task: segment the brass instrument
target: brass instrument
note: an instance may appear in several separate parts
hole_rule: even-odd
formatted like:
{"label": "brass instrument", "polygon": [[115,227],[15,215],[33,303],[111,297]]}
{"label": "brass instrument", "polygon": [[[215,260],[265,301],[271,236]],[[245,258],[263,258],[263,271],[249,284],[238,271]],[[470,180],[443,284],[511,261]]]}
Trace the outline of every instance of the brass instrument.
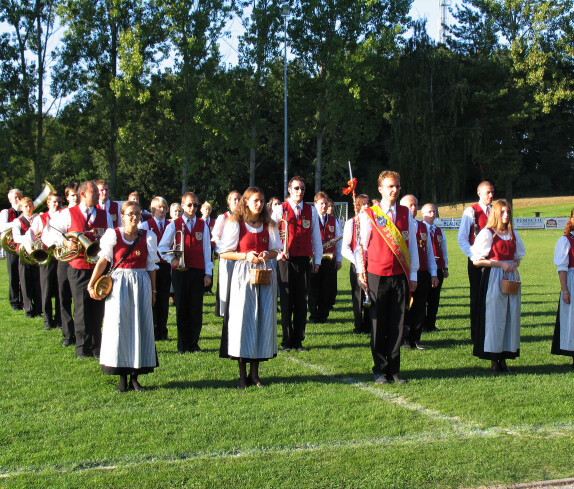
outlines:
{"label": "brass instrument", "polygon": [[283,251],[282,252],[285,257],[285,258],[289,258],[288,247],[288,223],[285,219],[281,219],[277,222],[280,227],[281,223],[285,223],[285,229],[283,230],[279,229],[279,233],[280,237],[281,240],[284,241]]}
{"label": "brass instrument", "polygon": [[181,271],[186,271],[184,256],[184,245],[185,247],[184,238],[184,234],[183,230],[179,230],[175,232],[173,245],[171,250],[167,251],[166,254],[170,254],[179,259],[179,266],[174,270]]}
{"label": "brass instrument", "polygon": [[[34,207],[33,212],[36,214],[43,210],[47,200],[49,194],[55,190],[53,186],[49,182],[45,181],[45,185],[43,190],[38,197],[34,200],[33,205]],[[8,253],[14,254],[18,254],[16,243],[14,243],[12,235],[12,230],[11,228],[2,235],[1,241],[1,245],[4,250]]]}
{"label": "brass instrument", "polygon": [[29,255],[30,259],[35,263],[33,264],[40,266],[44,266],[48,264],[52,260],[53,256],[53,247],[47,248],[41,240],[41,232],[36,237],[36,239],[32,245],[32,249]]}
{"label": "brass instrument", "polygon": [[[343,238],[343,234],[341,234],[341,235],[328,241],[324,243],[323,244],[323,250],[325,250],[331,247]],[[329,253],[323,253],[322,257],[322,261],[324,259],[329,260],[333,260],[334,256],[333,252]]]}
{"label": "brass instrument", "polygon": [[93,242],[85,236],[85,234],[81,232],[69,232],[64,235],[67,240],[77,242],[78,246],[77,250],[70,250],[63,244],[55,248],[53,254],[58,261],[69,262],[78,257],[82,252],[83,247],[84,258],[88,264],[95,264],[98,260],[98,254],[100,250],[100,245],[98,241]]}

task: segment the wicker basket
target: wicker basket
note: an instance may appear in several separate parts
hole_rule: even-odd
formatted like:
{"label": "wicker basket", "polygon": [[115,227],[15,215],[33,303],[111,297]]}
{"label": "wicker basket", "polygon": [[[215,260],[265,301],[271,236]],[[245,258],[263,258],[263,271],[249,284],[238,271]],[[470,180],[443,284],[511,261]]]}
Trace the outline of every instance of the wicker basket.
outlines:
{"label": "wicker basket", "polygon": [[263,264],[264,269],[258,268],[256,264],[255,267],[250,269],[250,283],[253,285],[269,285],[271,280],[272,271],[271,269],[267,269],[266,265],[266,261],[264,261]]}
{"label": "wicker basket", "polygon": [[520,289],[521,282],[517,280],[518,277],[516,271],[514,271],[513,276],[513,280],[506,279],[507,273],[505,272],[501,281],[501,289],[502,293],[512,295],[517,295]]}

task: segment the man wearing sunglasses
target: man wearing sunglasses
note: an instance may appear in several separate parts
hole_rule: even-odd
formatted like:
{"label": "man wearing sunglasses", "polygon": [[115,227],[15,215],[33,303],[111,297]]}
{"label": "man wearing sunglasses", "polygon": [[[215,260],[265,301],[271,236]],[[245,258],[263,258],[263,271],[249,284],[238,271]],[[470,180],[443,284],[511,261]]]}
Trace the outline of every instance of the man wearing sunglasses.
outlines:
{"label": "man wearing sunglasses", "polygon": [[[165,231],[158,247],[159,256],[172,265],[172,280],[174,288],[176,307],[176,317],[178,336],[178,353],[195,352],[202,351],[198,344],[202,325],[204,287],[209,287],[212,282],[213,263],[211,259],[211,246],[209,229],[204,220],[195,216],[199,206],[197,195],[192,192],[186,192],[182,197],[181,205],[184,211],[183,216],[170,222]],[[169,252],[176,249],[183,250],[183,254],[175,254]]]}
{"label": "man wearing sunglasses", "polygon": [[[287,352],[293,349],[300,351],[306,351],[302,344],[305,334],[307,315],[307,299],[311,271],[316,274],[319,269],[323,252],[318,217],[315,207],[303,202],[305,187],[305,180],[299,176],[295,176],[290,180],[288,189],[289,197],[285,203],[275,208],[272,217],[282,231],[287,229],[287,244],[283,238],[284,253],[280,253],[277,258],[281,309],[282,337],[282,350]],[[314,257],[313,266],[310,262],[309,257]]]}

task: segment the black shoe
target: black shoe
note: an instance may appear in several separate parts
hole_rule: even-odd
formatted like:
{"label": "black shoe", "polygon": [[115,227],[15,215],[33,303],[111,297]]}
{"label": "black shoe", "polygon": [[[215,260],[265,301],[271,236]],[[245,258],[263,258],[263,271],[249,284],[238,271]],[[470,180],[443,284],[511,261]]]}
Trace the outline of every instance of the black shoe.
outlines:
{"label": "black shoe", "polygon": [[185,354],[187,352],[184,350],[178,350],[177,353],[181,355]]}
{"label": "black shoe", "polygon": [[203,350],[197,345],[193,346],[188,350],[192,353],[198,352],[202,352]]}
{"label": "black shoe", "polygon": [[289,347],[283,346],[282,345],[281,350],[285,352],[290,352],[291,350],[291,348]]}
{"label": "black shoe", "polygon": [[362,330],[358,329],[354,329],[353,332],[355,334],[360,335],[364,333]]}
{"label": "black shoe", "polygon": [[399,376],[398,374],[393,374],[390,378],[389,380],[391,380],[395,383],[403,384],[407,383],[407,380],[400,377]]}
{"label": "black shoe", "polygon": [[21,305],[13,305],[12,308],[14,311],[18,311],[23,309],[23,306]]}
{"label": "black shoe", "polygon": [[70,339],[65,338],[62,342],[62,347],[66,347],[71,346],[74,342]]}
{"label": "black shoe", "polygon": [[418,342],[416,342],[414,346],[415,346],[415,348],[419,350],[423,350],[427,349],[427,347]]}
{"label": "black shoe", "polygon": [[374,383],[381,384],[387,384],[390,382],[384,374],[375,374],[374,379]]}
{"label": "black shoe", "polygon": [[306,348],[301,346],[299,347],[297,347],[296,350],[298,352],[306,352],[310,351]]}

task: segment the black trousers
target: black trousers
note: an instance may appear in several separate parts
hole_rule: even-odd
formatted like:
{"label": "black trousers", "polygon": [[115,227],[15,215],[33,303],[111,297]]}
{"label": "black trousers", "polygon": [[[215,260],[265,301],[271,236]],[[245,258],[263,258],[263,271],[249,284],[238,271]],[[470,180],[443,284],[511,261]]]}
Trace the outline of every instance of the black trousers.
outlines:
{"label": "black trousers", "polygon": [[381,276],[367,272],[367,279],[371,295],[372,305],[370,310],[372,327],[371,348],[374,364],[372,373],[377,374],[393,375],[400,371],[400,346],[402,340],[406,305],[409,285],[405,275]]}
{"label": "black trousers", "polygon": [[39,271],[38,266],[25,264],[21,261],[19,261],[19,277],[23,303],[23,308],[26,314],[40,315],[42,311],[41,300],[41,292]]}
{"label": "black trousers", "polygon": [[482,275],[482,268],[478,267],[475,267],[470,259],[468,259],[468,271],[470,294],[470,317],[471,335],[471,339],[474,339],[478,326],[477,320],[478,320],[479,297],[480,291],[480,286]]}
{"label": "black trousers", "polygon": [[415,291],[412,295],[413,301],[411,306],[408,310],[405,317],[404,340],[412,346],[420,341],[426,313],[426,304],[429,292],[432,288],[431,283],[431,276],[428,270],[417,272],[417,287]]}
{"label": "black trousers", "polygon": [[323,321],[328,317],[333,298],[333,283],[336,287],[336,281],[337,277],[335,267],[335,262],[332,260],[323,260],[317,273],[312,273],[310,277],[310,284],[308,296],[308,306],[311,319],[315,321]]}
{"label": "black trousers", "polygon": [[68,272],[69,264],[66,262],[58,262],[57,266],[58,288],[60,303],[60,317],[62,328],[62,333],[64,338],[70,340],[75,340],[75,335],[74,320],[72,314],[72,294],[70,284],[68,277]]}
{"label": "black trousers", "polygon": [[8,275],[9,295],[9,301],[13,309],[22,309],[22,298],[20,286],[19,269],[19,255],[6,252],[6,259]]}
{"label": "black trousers", "polygon": [[[61,324],[61,318],[58,285],[58,263],[54,258],[46,265],[39,267],[40,275],[41,289],[42,305],[44,317],[44,324],[50,327],[54,327]],[[53,308],[52,302],[52,298],[55,298],[55,303]]]}
{"label": "black trousers", "polygon": [[282,337],[282,346],[288,348],[298,348],[302,346],[305,335],[307,312],[307,297],[309,286],[311,271],[311,265],[309,257],[294,257],[284,261],[278,261],[278,279],[280,295],[281,311]]}
{"label": "black trousers", "polygon": [[68,276],[74,304],[74,322],[76,341],[75,349],[78,355],[85,354],[83,355],[99,357],[101,341],[101,329],[105,308],[104,301],[98,301],[91,298],[87,290],[87,286],[92,274],[92,269],[76,269],[69,265],[68,272]]}
{"label": "black trousers", "polygon": [[168,339],[168,333],[167,324],[169,312],[169,303],[171,280],[171,265],[168,263],[163,263],[158,263],[159,268],[156,272],[156,301],[153,310],[154,330],[155,340]]}
{"label": "black trousers", "polygon": [[362,332],[365,333],[371,333],[370,309],[362,306],[366,297],[363,289],[359,286],[357,276],[355,264],[351,264],[349,275],[354,318],[354,331],[358,333]]}
{"label": "black trousers", "polygon": [[442,286],[444,279],[444,269],[440,268],[437,271],[437,276],[439,283],[437,287],[430,289],[427,297],[426,314],[423,328],[429,330],[433,330],[436,326],[436,322],[438,310],[440,299],[440,295]]}
{"label": "black trousers", "polygon": [[174,270],[172,274],[172,280],[174,288],[176,307],[176,315],[178,336],[177,343],[178,351],[182,352],[191,351],[197,347],[202,327],[204,284],[205,270],[201,269],[189,269],[185,271],[180,271]]}

